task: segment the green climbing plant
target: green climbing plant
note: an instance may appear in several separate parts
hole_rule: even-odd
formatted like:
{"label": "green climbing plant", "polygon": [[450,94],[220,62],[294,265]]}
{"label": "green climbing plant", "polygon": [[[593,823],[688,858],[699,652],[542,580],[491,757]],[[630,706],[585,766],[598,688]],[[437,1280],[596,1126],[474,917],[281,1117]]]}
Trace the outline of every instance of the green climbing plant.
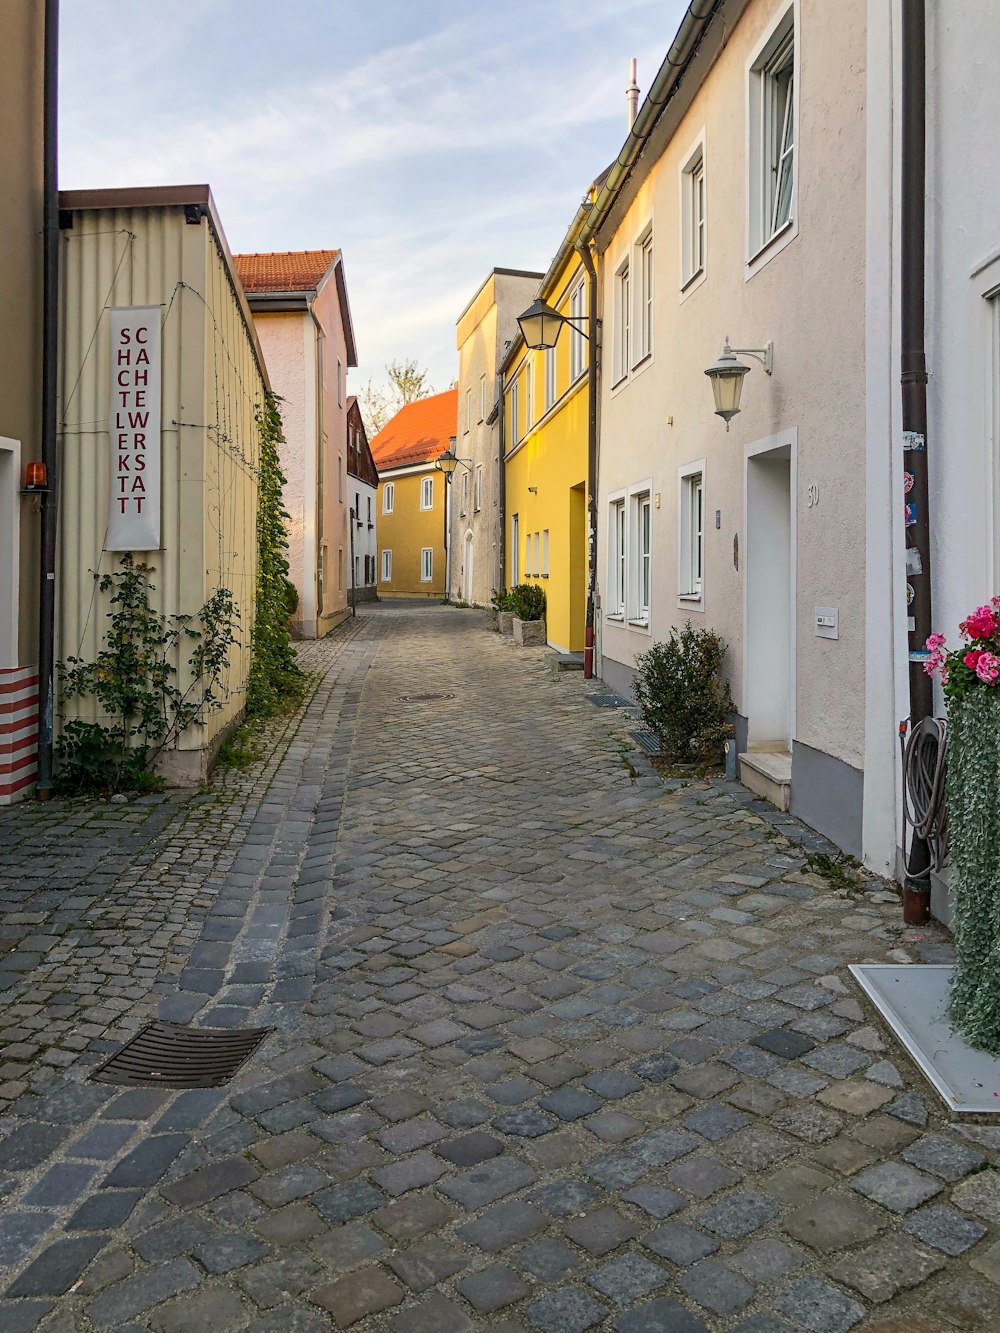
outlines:
{"label": "green climbing plant", "polygon": [[[117,570],[94,576],[101,594],[109,594],[108,628],[103,646],[93,662],[70,656],[58,664],[61,709],[72,699],[93,698],[103,719],[97,722],[74,718],[65,722],[56,749],[56,771],[60,789],[68,793],[146,789],[157,784],[153,771],[158,754],[174,745],[189,727],[223,705],[226,696],[223,678],[239,618],[231,590],[220,587],[195,615],[164,616],[151,605],[153,567],[125,553]],[[175,661],[179,644],[190,644],[188,684],[181,686]]]}
{"label": "green climbing plant", "polygon": [[266,718],[297,702],[303,694],[305,676],[297,663],[288,626],[289,606],[287,515],[283,505],[282,490],[285,480],[280,467],[279,446],[283,437],[278,396],[269,393],[257,410],[257,423],[260,435],[260,467],[257,518],[257,547],[258,561],[254,625],[251,637],[251,663],[248,682],[246,711],[249,719]]}

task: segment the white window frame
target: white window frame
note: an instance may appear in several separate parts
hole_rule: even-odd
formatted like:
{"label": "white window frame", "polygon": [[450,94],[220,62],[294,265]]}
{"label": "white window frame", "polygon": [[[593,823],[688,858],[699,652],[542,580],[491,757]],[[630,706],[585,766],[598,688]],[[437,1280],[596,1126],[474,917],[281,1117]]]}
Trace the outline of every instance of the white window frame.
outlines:
{"label": "white window frame", "polygon": [[[629,489],[627,522],[628,528],[627,548],[628,570],[627,594],[628,598],[628,621],[634,627],[648,628],[650,621],[650,609],[652,589],[652,495],[651,482],[647,481]],[[648,532],[644,532],[643,515],[648,516]]]}
{"label": "white window frame", "polygon": [[[586,332],[571,324],[570,329],[570,386],[586,371],[588,364],[588,338]],[[582,278],[571,290],[569,300],[570,318],[587,327],[585,323],[587,316],[587,294],[586,279]]]}
{"label": "white window frame", "polygon": [[632,304],[631,255],[627,253],[617,266],[614,275],[614,319],[613,374],[612,389],[628,379],[631,364],[632,326],[633,315]]}
{"label": "white window frame", "polygon": [[707,271],[707,214],[706,135],[703,129],[684,157],[680,170],[679,180],[681,249],[680,254],[680,288],[682,300],[704,281]]}
{"label": "white window frame", "polygon": [[544,410],[548,411],[556,401],[557,395],[557,364],[556,347],[545,349],[544,356]]}
{"label": "white window frame", "polygon": [[473,496],[474,512],[478,512],[482,509],[483,469],[482,464],[478,464],[475,470]]}
{"label": "white window frame", "polygon": [[530,431],[534,423],[534,358],[530,355],[526,358],[524,371],[525,393],[525,435]]}
{"label": "white window frame", "polygon": [[542,540],[541,569],[541,578],[549,578],[549,550],[550,534],[549,529],[543,529],[541,536]]}
{"label": "white window frame", "polygon": [[653,335],[654,331],[655,257],[653,227],[651,220],[641,231],[634,248],[635,255],[634,264],[636,276],[633,319],[632,356],[632,370],[652,358],[654,347]]}
{"label": "white window frame", "polygon": [[434,477],[426,476],[421,478],[420,497],[420,511],[429,511],[433,509],[434,499],[433,500],[434,484]]}
{"label": "white window frame", "polygon": [[470,433],[472,424],[472,387],[466,388],[466,400],[465,423],[464,434]]}
{"label": "white window frame", "polygon": [[524,577],[526,579],[532,577],[532,534],[526,530],[525,535],[525,544]]}
{"label": "white window frame", "polygon": [[[701,610],[704,604],[706,532],[707,512],[705,502],[706,460],[702,458],[691,462],[678,469],[678,602],[688,610]],[[700,495],[700,533],[698,529],[698,499]]]}
{"label": "white window frame", "polygon": [[627,519],[627,498],[625,490],[609,495],[608,506],[608,581],[606,599],[606,616],[617,621],[625,621],[627,598],[628,544]]}
{"label": "white window frame", "polygon": [[516,586],[520,580],[520,573],[519,560],[520,556],[519,547],[520,537],[519,514],[515,513],[511,515],[511,538],[510,547],[511,557],[509,574],[511,587]]}
{"label": "white window frame", "polygon": [[433,547],[423,547],[421,550],[421,559],[420,582],[433,582]]}
{"label": "white window frame", "polygon": [[394,511],[394,482],[385,482],[383,486],[383,507],[382,511],[384,515],[391,515]]}
{"label": "white window frame", "polygon": [[540,532],[536,531],[533,538],[533,576],[536,578],[540,577],[541,570],[540,551]]}
{"label": "white window frame", "polygon": [[[799,0],[795,0],[776,15],[748,60],[746,70],[747,96],[747,278],[751,277],[784,248],[798,233],[798,181],[800,172],[799,91],[800,36]],[[790,174],[787,216],[778,222],[776,208],[786,168]],[[790,67],[790,92],[782,107],[781,90],[783,72]]]}
{"label": "white window frame", "polygon": [[469,474],[467,470],[463,468],[461,479],[461,487],[460,516],[466,516],[468,509],[469,481]]}
{"label": "white window frame", "polygon": [[338,405],[342,407],[344,402],[343,389],[343,368],[341,360],[338,357],[337,364],[337,391]]}
{"label": "white window frame", "polygon": [[483,374],[480,380],[480,395],[479,422],[482,423],[485,419],[487,413],[486,409],[487,405],[487,376]]}
{"label": "white window frame", "polygon": [[520,442],[519,423],[520,376],[513,378],[510,388],[511,434],[511,443],[514,447]]}

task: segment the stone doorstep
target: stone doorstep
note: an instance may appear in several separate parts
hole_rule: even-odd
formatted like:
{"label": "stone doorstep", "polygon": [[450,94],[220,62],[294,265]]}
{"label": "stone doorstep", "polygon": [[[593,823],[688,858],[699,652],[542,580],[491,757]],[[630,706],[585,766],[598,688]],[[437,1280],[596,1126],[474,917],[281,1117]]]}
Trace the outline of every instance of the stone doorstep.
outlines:
{"label": "stone doorstep", "polygon": [[738,755],[740,780],[748,789],[786,813],[790,808],[790,798],[792,767],[792,758],[790,752],[761,750],[742,753]]}

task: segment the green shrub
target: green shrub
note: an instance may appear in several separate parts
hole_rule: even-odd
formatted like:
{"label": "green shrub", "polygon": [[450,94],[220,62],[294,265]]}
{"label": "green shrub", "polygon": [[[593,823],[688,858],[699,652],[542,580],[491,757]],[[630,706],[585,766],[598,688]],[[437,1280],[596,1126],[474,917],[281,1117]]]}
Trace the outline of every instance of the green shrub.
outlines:
{"label": "green shrub", "polygon": [[509,610],[513,612],[514,616],[523,621],[539,621],[544,619],[545,613],[545,594],[543,589],[537,585],[521,583],[515,586],[509,594]]}
{"label": "green shrub", "polygon": [[506,589],[502,589],[493,593],[491,600],[491,606],[497,613],[508,612],[512,609],[510,605],[511,598]]}
{"label": "green shrub", "polygon": [[286,616],[290,618],[296,613],[299,605],[299,597],[297,589],[294,583],[286,577],[284,587],[284,601]]}
{"label": "green shrub", "polygon": [[673,627],[668,641],[656,644],[637,658],[633,688],[645,725],[658,736],[670,757],[680,763],[718,761],[724,740],[732,733],[726,716],[733,708],[729,687],[720,673],[727,647],[718,635],[707,629],[695,629],[689,621],[679,632]]}

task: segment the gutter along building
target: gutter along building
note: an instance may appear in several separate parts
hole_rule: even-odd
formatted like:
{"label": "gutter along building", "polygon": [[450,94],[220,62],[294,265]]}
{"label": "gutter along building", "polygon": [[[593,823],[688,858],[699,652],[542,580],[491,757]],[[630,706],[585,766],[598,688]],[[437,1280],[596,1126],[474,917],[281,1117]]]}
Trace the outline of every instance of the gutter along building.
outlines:
{"label": "gutter along building", "polygon": [[0,318],[3,332],[0,341],[0,805],[28,796],[35,782],[38,729],[38,498],[20,495],[28,463],[41,459],[42,262],[43,190],[43,7],[19,4],[0,7],[0,46],[18,55],[7,63],[0,91],[0,119],[4,126],[5,187],[0,204]]}
{"label": "gutter along building", "polygon": [[284,435],[279,454],[285,479],[284,501],[289,517],[289,575],[298,593],[298,606],[292,622],[297,634],[305,638],[322,637],[346,616],[349,554],[347,461],[348,453],[347,371],[358,363],[342,255],[339,249],[238,255],[234,257],[281,405]]}
{"label": "gutter along building", "polygon": [[443,598],[446,586],[448,484],[444,473],[435,466],[455,441],[458,390],[452,389],[405,404],[371,441],[371,453],[378,471],[377,517],[379,536],[379,589],[383,596]]}
{"label": "gutter along building", "polygon": [[[56,656],[94,661],[103,646],[110,604],[95,580],[118,569],[129,553],[153,568],[154,610],[168,618],[195,615],[220,588],[231,591],[239,618],[221,683],[222,706],[185,730],[159,763],[168,780],[193,784],[205,776],[218,745],[244,709],[256,596],[256,535],[260,444],[256,412],[270,386],[255,326],[208,186],[62,192],[61,199],[63,289],[59,400],[61,475]],[[181,690],[191,685],[190,648],[178,645],[172,656]],[[94,705],[74,700],[66,716],[100,721]]]}

